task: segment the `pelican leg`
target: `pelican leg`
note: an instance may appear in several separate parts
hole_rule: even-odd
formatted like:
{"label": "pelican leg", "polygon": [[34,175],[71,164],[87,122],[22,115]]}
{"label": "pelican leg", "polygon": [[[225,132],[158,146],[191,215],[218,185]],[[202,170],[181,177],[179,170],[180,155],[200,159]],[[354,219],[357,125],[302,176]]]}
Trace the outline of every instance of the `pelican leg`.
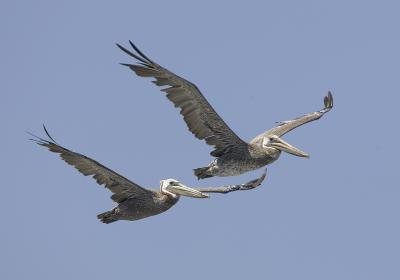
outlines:
{"label": "pelican leg", "polygon": [[205,193],[221,193],[225,194],[230,192],[242,190],[248,190],[253,189],[261,185],[265,178],[266,178],[267,170],[266,168],[265,170],[259,178],[255,179],[243,184],[232,185],[217,187],[213,187],[197,188],[198,191]]}

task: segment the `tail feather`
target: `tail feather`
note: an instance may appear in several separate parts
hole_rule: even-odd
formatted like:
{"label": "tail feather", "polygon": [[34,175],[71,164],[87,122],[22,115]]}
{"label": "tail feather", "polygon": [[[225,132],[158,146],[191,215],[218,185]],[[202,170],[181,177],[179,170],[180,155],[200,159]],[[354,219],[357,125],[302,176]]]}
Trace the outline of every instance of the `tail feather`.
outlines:
{"label": "tail feather", "polygon": [[118,218],[116,218],[113,210],[109,211],[102,213],[98,215],[97,214],[97,218],[101,220],[101,222],[108,224],[113,222],[118,221]]}
{"label": "tail feather", "polygon": [[213,177],[213,175],[212,175],[207,172],[209,168],[210,167],[204,167],[200,168],[194,169],[194,173],[200,181],[200,179],[201,179],[210,178],[208,177]]}

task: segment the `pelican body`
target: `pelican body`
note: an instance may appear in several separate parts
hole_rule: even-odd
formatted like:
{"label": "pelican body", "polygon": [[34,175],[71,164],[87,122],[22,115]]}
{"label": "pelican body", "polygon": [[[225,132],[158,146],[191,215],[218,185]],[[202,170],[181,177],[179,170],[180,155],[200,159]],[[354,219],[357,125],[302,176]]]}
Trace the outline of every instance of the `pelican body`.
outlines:
{"label": "pelican body", "polygon": [[250,143],[246,143],[246,147],[244,147],[241,155],[226,153],[211,162],[209,166],[195,169],[194,171],[196,176],[200,179],[215,176],[235,176],[250,171],[258,169],[277,160],[281,154],[282,150],[284,150],[295,155],[302,157],[309,157],[309,155],[299,150],[275,135],[267,136],[263,134],[253,139]]}
{"label": "pelican body", "polygon": [[319,119],[333,107],[333,98],[330,92],[324,98],[324,108],[320,110],[292,120],[282,122],[277,126],[259,135],[247,143],[237,136],[212,107],[200,91],[196,85],[182,78],[151,60],[138,49],[130,40],[129,42],[136,54],[117,44],[120,49],[137,60],[137,64],[121,64],[127,66],[139,76],[156,78],[153,82],[159,86],[167,86],[160,90],[165,92],[167,97],[175,106],[180,108],[180,113],[183,117],[190,131],[199,139],[214,147],[214,149],[210,154],[216,158],[206,167],[194,169],[195,175],[200,179],[216,176],[233,176],[257,169],[273,162],[278,159],[282,151],[301,157],[309,157],[309,155],[284,141],[281,136],[295,128],[309,122]]}
{"label": "pelican body", "polygon": [[[180,183],[172,178],[167,180],[161,181],[160,191],[154,190],[147,190],[147,192],[139,196],[132,196],[124,200],[120,200],[118,206],[111,210],[98,215],[98,218],[105,223],[110,223],[119,220],[127,220],[132,221],[141,219],[160,214],[168,210],[179,201],[180,195],[177,195],[171,192],[165,192],[165,186],[168,186],[170,182]],[[203,197],[207,197],[205,194]]]}
{"label": "pelican body", "polygon": [[160,190],[153,190],[144,188],[129,180],[92,159],[83,155],[67,149],[57,144],[51,137],[45,128],[46,133],[52,142],[33,135],[34,141],[38,144],[47,148],[52,152],[58,153],[63,160],[74,167],[81,173],[86,176],[93,176],[99,185],[103,185],[113,193],[111,199],[119,205],[109,211],[102,213],[97,216],[102,222],[108,224],[120,220],[127,220],[132,221],[145,218],[165,212],[178,202],[181,195],[197,198],[205,198],[209,196],[195,189],[189,188],[178,181],[174,179],[160,180]]}
{"label": "pelican body", "polygon": [[267,151],[258,146],[249,144],[247,148],[247,151],[243,151],[242,157],[238,157],[234,155],[229,154],[225,154],[219,157],[214,160],[206,167],[194,169],[195,175],[200,179],[215,176],[219,176],[223,177],[228,176],[234,176],[239,175],[246,172],[258,169],[273,162],[279,158],[281,151],[277,149],[271,149]]}

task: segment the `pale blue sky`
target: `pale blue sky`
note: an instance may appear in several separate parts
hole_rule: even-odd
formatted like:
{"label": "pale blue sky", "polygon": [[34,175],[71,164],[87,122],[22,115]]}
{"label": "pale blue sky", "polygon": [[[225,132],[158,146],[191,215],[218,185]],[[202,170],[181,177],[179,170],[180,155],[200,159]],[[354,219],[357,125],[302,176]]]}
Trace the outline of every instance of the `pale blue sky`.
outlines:
{"label": "pale blue sky", "polygon": [[[400,199],[398,160],[399,126],[400,4],[396,1],[243,1],[239,4],[210,1],[52,1],[1,1],[0,8],[1,63],[0,68],[2,173],[0,251],[0,279],[7,279],[242,279],[342,279],[400,279],[400,227],[399,223]],[[268,129],[277,121],[289,119],[321,108],[326,90],[333,90],[335,108],[321,120],[300,128],[285,136],[286,140],[310,154],[309,160],[285,154],[269,168],[269,176],[260,189],[221,196],[214,195],[208,200],[183,199],[168,212],[145,220],[104,225],[95,218],[97,214],[113,207],[109,192],[68,166],[56,156],[28,141],[27,130],[43,136],[41,126],[44,122],[59,143],[95,159],[143,186],[156,188],[160,179],[174,177],[191,186],[212,186],[244,182],[259,175],[262,170],[231,178],[214,178],[197,182],[191,170],[209,163],[211,148],[191,135],[177,111],[149,80],[139,78],[117,63],[130,61],[128,57],[115,47],[116,42],[126,45],[130,38],[151,58],[197,84],[214,107],[239,136],[247,140]]]}

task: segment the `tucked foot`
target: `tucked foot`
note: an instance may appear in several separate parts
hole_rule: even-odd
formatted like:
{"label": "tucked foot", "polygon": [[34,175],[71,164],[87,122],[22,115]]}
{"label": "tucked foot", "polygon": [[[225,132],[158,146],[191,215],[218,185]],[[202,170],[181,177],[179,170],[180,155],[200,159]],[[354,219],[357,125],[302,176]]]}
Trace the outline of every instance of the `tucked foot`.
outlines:
{"label": "tucked foot", "polygon": [[101,221],[102,222],[108,224],[120,220],[116,217],[114,209],[113,211],[112,209],[111,211],[109,211],[102,213],[97,216]]}
{"label": "tucked foot", "polygon": [[195,175],[198,179],[198,180],[207,178],[215,176],[209,173],[209,167],[204,167],[200,168],[194,169],[194,173]]}

